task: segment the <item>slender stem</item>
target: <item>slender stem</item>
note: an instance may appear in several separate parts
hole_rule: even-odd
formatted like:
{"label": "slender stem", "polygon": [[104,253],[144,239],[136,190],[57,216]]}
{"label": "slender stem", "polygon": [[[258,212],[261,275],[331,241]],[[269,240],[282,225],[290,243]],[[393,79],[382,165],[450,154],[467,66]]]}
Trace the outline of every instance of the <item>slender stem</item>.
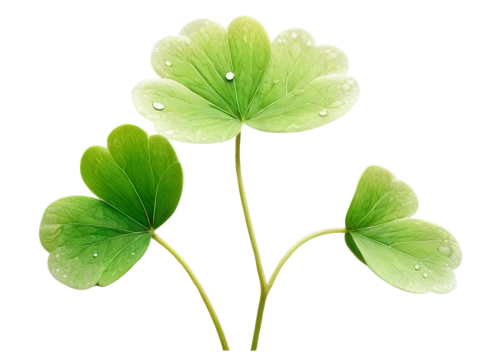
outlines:
{"label": "slender stem", "polygon": [[197,288],[207,308],[212,319],[218,334],[222,347],[224,351],[229,351],[229,347],[224,334],[223,329],[218,318],[214,309],[206,293],[198,279],[192,270],[184,259],[180,256],[178,252],[174,250],[171,246],[160,237],[157,234],[153,233],[152,236],[156,241],[170,252],[184,268],[190,277]]}
{"label": "slender stem", "polygon": [[268,292],[261,292],[261,295],[258,308],[253,337],[252,342],[251,349],[252,351],[256,351],[257,349],[259,338],[262,322],[265,306],[267,298]]}
{"label": "slender stem", "polygon": [[275,269],[266,286],[266,291],[261,293],[261,296],[258,309],[254,332],[251,350],[255,351],[257,349],[259,337],[263,316],[266,301],[269,293],[281,269],[294,252],[301,246],[314,238],[325,235],[329,234],[338,233],[345,233],[347,229],[343,228],[328,228],[330,229],[325,229],[314,232],[306,236],[293,245],[286,253],[280,261]]}
{"label": "slender stem", "polygon": [[237,177],[239,189],[240,196],[245,218],[246,223],[255,259],[256,265],[261,287],[261,292],[266,291],[267,286],[267,282],[265,276],[257,243],[253,226],[251,219],[247,201],[242,177],[241,168],[240,155],[241,131],[236,138],[235,158],[236,166]]}
{"label": "slender stem", "polygon": [[270,278],[269,282],[266,280],[258,247],[251,219],[245,192],[244,187],[241,170],[240,150],[241,142],[241,131],[236,138],[235,158],[238,183],[240,196],[249,235],[254,255],[261,288],[261,293],[256,320],[251,349],[253,351],[257,350],[259,338],[263,317],[266,301],[269,293],[274,283],[279,272],[290,256],[302,245],[313,238],[324,235],[334,233],[346,233],[346,228],[334,228],[317,231],[306,236],[291,247],[281,260]]}
{"label": "slender stem", "polygon": [[293,253],[301,246],[312,239],[321,236],[329,234],[338,233],[345,233],[347,229],[343,228],[328,228],[330,229],[325,229],[314,232],[306,236],[294,244],[287,252],[280,261],[274,271],[269,280],[268,285],[268,290],[270,291],[275,281],[278,274],[283,266]]}

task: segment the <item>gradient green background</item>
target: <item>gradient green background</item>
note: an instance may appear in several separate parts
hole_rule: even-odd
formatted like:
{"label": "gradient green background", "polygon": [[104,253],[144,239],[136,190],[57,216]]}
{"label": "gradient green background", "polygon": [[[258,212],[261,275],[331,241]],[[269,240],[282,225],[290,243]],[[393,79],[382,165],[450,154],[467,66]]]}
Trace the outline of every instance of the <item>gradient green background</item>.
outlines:
{"label": "gradient green background", "polygon": [[[387,63],[388,58],[368,59],[372,56],[397,56],[381,44],[360,43],[343,36],[341,27],[331,38],[324,29],[321,37],[352,50],[353,71],[368,91],[361,104],[346,121],[323,130],[299,135],[248,137],[244,166],[248,168],[248,191],[256,212],[259,237],[267,241],[263,253],[268,265],[297,233],[311,231],[314,225],[341,224],[345,193],[352,189],[352,177],[359,175],[360,167],[376,160],[395,168],[425,196],[421,215],[436,219],[454,231],[470,251],[468,277],[462,273],[462,291],[455,297],[403,297],[373,278],[344,256],[340,240],[315,241],[295,258],[277,286],[268,309],[262,347],[264,351],[322,352],[495,352],[495,260],[483,258],[495,250],[496,142],[492,115],[494,74],[459,74],[458,78],[424,78],[431,89],[449,90],[461,85],[474,85],[482,96],[436,101],[435,120],[420,124],[419,118],[409,119],[404,126],[393,120],[384,129],[383,106],[414,105],[413,111],[429,104],[429,91],[397,97],[402,86],[395,74],[384,76],[360,67],[365,60],[371,66]],[[144,48],[151,47],[152,33],[174,31],[176,24],[184,24],[184,16],[231,16],[232,9],[102,8],[57,8],[57,1],[51,9],[33,8],[0,8],[1,78],[0,207],[3,226],[0,267],[0,357],[164,356],[166,352],[214,352],[217,342],[198,301],[182,275],[156,246],[112,288],[81,294],[62,289],[48,278],[37,247],[36,226],[42,200],[46,200],[48,192],[73,192],[82,191],[76,162],[85,144],[103,143],[105,131],[118,121],[135,120],[135,113],[127,113],[128,82],[144,69]],[[244,232],[237,199],[232,193],[230,145],[177,147],[186,170],[187,189],[181,207],[166,227],[169,237],[201,266],[202,279],[209,281],[209,293],[217,297],[217,309],[222,312],[236,351],[245,350],[255,307],[255,279]],[[279,24],[306,23],[308,11],[262,10],[256,14],[275,20],[269,31],[279,31]],[[463,110],[477,113],[482,120],[447,121],[448,109],[461,102],[470,105]],[[495,47],[485,43],[467,64],[481,66],[495,55]],[[471,11],[464,23],[481,23],[483,13]],[[438,10],[430,23],[439,24],[446,10]],[[329,21],[347,25],[357,23],[343,17]],[[406,24],[404,19],[388,16],[386,22]],[[440,49],[442,57],[455,55]],[[0,2],[1,6],[12,7],[14,3]],[[443,186],[452,189],[443,194]],[[487,1],[474,6],[488,6]]]}

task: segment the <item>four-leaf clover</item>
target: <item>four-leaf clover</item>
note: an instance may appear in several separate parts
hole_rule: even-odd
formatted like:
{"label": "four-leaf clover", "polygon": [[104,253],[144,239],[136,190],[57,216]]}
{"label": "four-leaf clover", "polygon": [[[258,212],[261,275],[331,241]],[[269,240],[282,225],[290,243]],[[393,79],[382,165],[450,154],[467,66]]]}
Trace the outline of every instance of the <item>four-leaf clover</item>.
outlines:
{"label": "four-leaf clover", "polygon": [[283,32],[271,43],[265,30],[260,23],[250,17],[241,17],[236,19],[226,28],[210,20],[197,20],[187,24],[181,31],[180,35],[165,37],[156,44],[151,55],[152,66],[161,79],[145,80],[135,87],[132,94],[133,103],[141,115],[154,122],[157,132],[171,139],[194,143],[215,143],[231,139],[241,132],[243,124],[262,131],[271,132],[297,132],[312,129],[334,121],[352,108],[359,97],[359,87],[354,79],[346,75],[348,64],[347,56],[336,47],[327,45],[317,46],[311,35],[302,29],[291,29]]}

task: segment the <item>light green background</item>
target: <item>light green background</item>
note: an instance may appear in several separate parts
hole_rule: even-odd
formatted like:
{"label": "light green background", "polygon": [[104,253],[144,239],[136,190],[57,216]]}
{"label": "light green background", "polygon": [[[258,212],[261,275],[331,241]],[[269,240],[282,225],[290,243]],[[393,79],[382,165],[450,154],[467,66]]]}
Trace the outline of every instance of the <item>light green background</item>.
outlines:
{"label": "light green background", "polygon": [[[0,72],[1,113],[2,207],[1,313],[3,330],[1,356],[36,356],[47,351],[51,357],[128,357],[164,355],[197,356],[223,355],[210,318],[195,289],[179,264],[154,242],[132,271],[110,286],[79,292],[61,285],[46,272],[47,255],[38,238],[39,221],[45,207],[56,198],[71,195],[92,196],[79,176],[79,158],[88,145],[105,145],[108,133],[122,123],[132,123],[153,134],[153,125],[136,112],[129,98],[132,87],[144,78],[157,78],[148,61],[151,49],[159,38],[177,32],[187,21],[204,16],[226,25],[239,14],[257,17],[273,38],[285,28],[305,27],[320,44],[334,44],[349,56],[350,72],[363,87],[359,102],[349,113],[325,127],[295,134],[265,133],[247,128],[243,130],[242,157],[246,188],[266,271],[270,273],[289,245],[319,227],[341,226],[361,172],[372,163],[389,169],[414,189],[421,203],[416,217],[440,224],[458,239],[465,255],[457,274],[458,288],[450,295],[411,295],[383,282],[349,252],[341,235],[320,238],[307,244],[286,264],[269,298],[260,347],[262,356],[293,355],[399,357],[404,350],[408,357],[491,356],[497,351],[498,259],[500,242],[491,227],[498,221],[499,184],[498,93],[500,55],[496,36],[500,32],[495,2],[420,1],[417,5],[399,1],[310,1],[299,3],[255,1],[250,4],[232,1],[144,1],[140,3],[89,1],[3,2],[0,6],[2,49]],[[234,169],[234,141],[211,145],[176,143],[175,148],[185,172],[184,195],[174,215],[159,231],[192,265],[211,298],[237,356],[246,357],[258,298],[258,285],[238,197]],[[99,337],[88,343],[88,336]]]}

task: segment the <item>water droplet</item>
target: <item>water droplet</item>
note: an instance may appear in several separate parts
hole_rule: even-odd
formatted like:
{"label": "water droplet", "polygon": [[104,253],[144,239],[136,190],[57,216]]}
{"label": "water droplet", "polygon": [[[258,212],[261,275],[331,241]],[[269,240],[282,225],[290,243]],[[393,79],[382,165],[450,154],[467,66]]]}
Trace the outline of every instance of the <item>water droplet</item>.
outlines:
{"label": "water droplet", "polygon": [[93,255],[94,258],[97,258],[98,254],[97,252],[94,252]]}
{"label": "water droplet", "polygon": [[280,39],[279,39],[276,41],[280,44],[282,44],[283,41]]}
{"label": "water droplet", "polygon": [[172,65],[170,61],[167,61],[165,62],[166,66],[170,67]]}
{"label": "water droplet", "polygon": [[68,276],[64,274],[62,277],[64,279],[68,277]]}
{"label": "water droplet", "polygon": [[306,47],[310,47],[312,45],[311,41],[307,41],[306,45],[308,46]]}
{"label": "water droplet", "polygon": [[233,72],[229,72],[225,74],[227,75],[225,76],[228,81],[232,81],[233,80],[235,76]]}
{"label": "water droplet", "polygon": [[58,268],[56,268],[55,271],[58,272],[61,270]]}
{"label": "water droplet", "polygon": [[346,91],[350,89],[350,86],[347,84],[345,84],[341,87]]}
{"label": "water droplet", "polygon": [[201,139],[202,141],[206,141],[208,139],[206,137],[202,137]]}
{"label": "water droplet", "polygon": [[440,254],[444,256],[449,257],[451,255],[451,251],[449,247],[438,247],[438,249],[437,249]]}
{"label": "water droplet", "polygon": [[321,116],[326,116],[327,114],[327,109],[324,109],[320,111],[319,114]]}
{"label": "water droplet", "polygon": [[275,84],[280,82],[280,80],[275,80],[274,82]]}
{"label": "water droplet", "polygon": [[135,252],[132,252],[131,255],[135,255]]}
{"label": "water droplet", "polygon": [[423,275],[423,278],[427,278],[428,276],[425,272]]}
{"label": "water droplet", "polygon": [[348,79],[347,84],[352,85],[354,84],[354,81],[353,80],[349,80]]}
{"label": "water droplet", "polygon": [[297,37],[297,34],[294,32],[291,33],[291,38],[294,39],[298,38]]}
{"label": "water droplet", "polygon": [[415,271],[416,270],[419,270],[420,268],[420,267],[418,264],[414,266]]}
{"label": "water droplet", "polygon": [[155,109],[158,110],[162,110],[164,109],[164,105],[158,102],[153,102],[152,104]]}

